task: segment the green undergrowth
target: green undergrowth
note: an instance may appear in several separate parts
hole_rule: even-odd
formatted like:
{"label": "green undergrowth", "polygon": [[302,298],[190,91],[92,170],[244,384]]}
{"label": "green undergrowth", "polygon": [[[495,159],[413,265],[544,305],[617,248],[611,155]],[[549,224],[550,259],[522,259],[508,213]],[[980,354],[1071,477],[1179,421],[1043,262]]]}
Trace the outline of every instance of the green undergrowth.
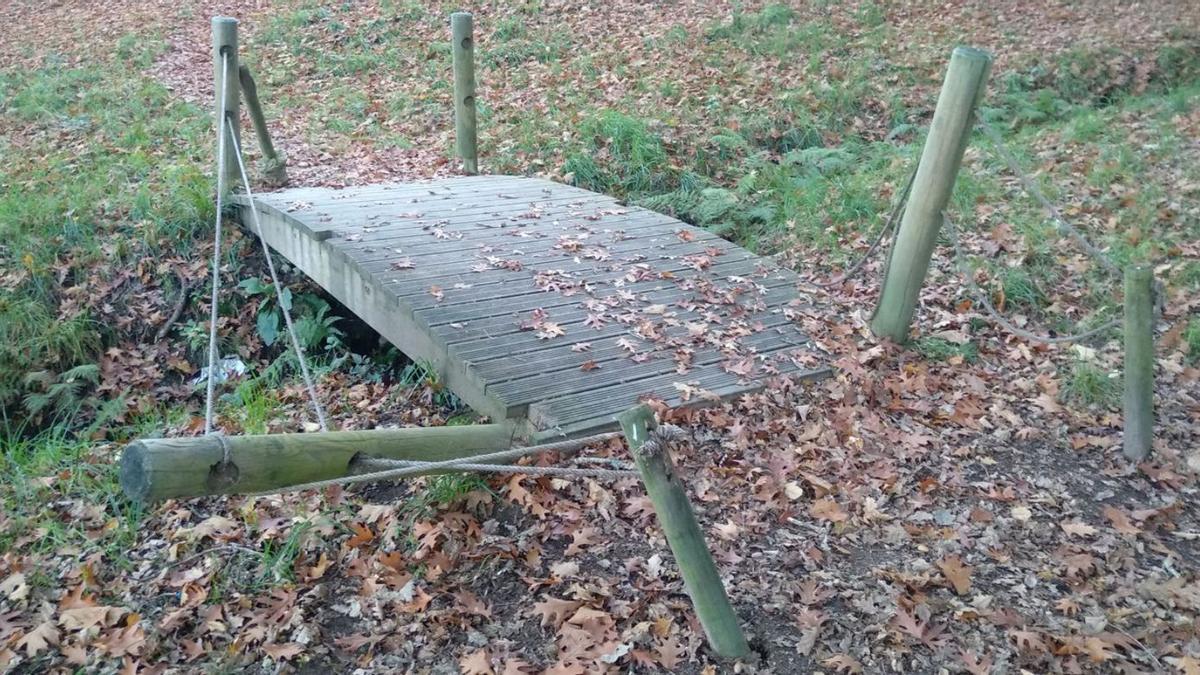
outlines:
{"label": "green undergrowth", "polygon": [[[2,148],[8,158],[0,167],[0,266],[5,276],[0,288],[0,404],[7,424],[26,414],[67,422],[77,419],[82,407],[94,407],[87,394],[96,381],[98,354],[118,337],[109,322],[99,320],[100,304],[120,302],[109,286],[120,272],[142,268],[148,274],[160,273],[145,262],[187,257],[198,234],[213,215],[209,183],[204,174],[209,123],[205,113],[176,99],[165,87],[135,74],[123,63],[96,63],[70,68],[51,59],[38,69],[0,71],[0,116],[5,126],[21,130],[22,145]],[[161,45],[155,42],[144,52],[131,53],[134,42],[120,41],[124,56],[145,65]]]}
{"label": "green undergrowth", "polygon": [[1073,363],[1063,379],[1061,390],[1062,398],[1072,404],[1083,407],[1115,408],[1120,401],[1121,391],[1121,379],[1089,362],[1080,360]]}
{"label": "green undergrowth", "polygon": [[[578,186],[615,195],[710,230],[761,253],[776,253],[800,244],[821,253],[834,265],[854,257],[845,243],[873,231],[887,215],[893,194],[885,186],[899,189],[920,152],[923,123],[898,106],[883,123],[891,130],[882,138],[853,132],[852,118],[875,114],[868,109],[822,104],[817,112],[795,110],[785,93],[768,110],[740,111],[693,148],[672,145],[668,118],[640,117],[611,108],[588,112],[578,126],[577,144],[565,152],[563,176]],[[1178,121],[1200,105],[1200,61],[1192,39],[1137,58],[1107,50],[1069,52],[1045,64],[1019,68],[994,78],[980,114],[1002,134],[1024,171],[1034,175],[1044,193],[1055,203],[1082,206],[1067,210],[1076,223],[1089,212],[1112,214],[1103,228],[1080,227],[1119,267],[1136,260],[1177,259],[1179,246],[1200,236],[1200,223],[1186,212],[1174,191],[1180,175],[1200,180],[1200,169],[1188,157],[1189,142]],[[976,262],[988,269],[988,290],[1010,310],[1035,317],[1049,331],[1069,333],[1101,323],[1119,309],[1119,282],[1094,263],[1081,270],[1064,268],[1061,251],[1078,246],[1058,231],[1035,200],[1011,189],[1012,173],[983,134],[976,132],[950,208],[958,224],[968,231],[984,226],[976,218],[981,207],[997,213],[986,225],[1007,227],[1023,249]],[[741,15],[706,32],[709,41],[782,54],[799,47],[773,44],[775,32],[795,21],[794,12],[773,5],[754,15]],[[1054,311],[1056,291],[1068,283],[1082,288],[1092,313],[1077,323]],[[1063,142],[1082,164],[1047,164],[1036,148]],[[1171,282],[1196,286],[1200,281],[1195,265],[1180,261],[1168,270]]]}

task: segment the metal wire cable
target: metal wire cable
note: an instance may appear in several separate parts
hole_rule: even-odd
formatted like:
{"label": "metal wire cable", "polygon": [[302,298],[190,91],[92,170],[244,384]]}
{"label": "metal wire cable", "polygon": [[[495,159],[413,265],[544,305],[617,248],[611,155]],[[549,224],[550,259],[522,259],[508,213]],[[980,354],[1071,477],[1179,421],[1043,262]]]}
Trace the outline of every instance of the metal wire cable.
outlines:
{"label": "metal wire cable", "polygon": [[268,269],[284,319],[293,349],[297,357],[305,385],[321,431],[328,431],[325,414],[319,400],[313,379],[308,366],[304,349],[299,340],[294,327],[289,306],[284,300],[282,292],[283,287],[279,280],[268,244],[266,243],[240,146],[231,125],[227,128],[242,179],[256,232],[261,245]]}
{"label": "metal wire cable", "polygon": [[1008,149],[999,133],[981,117],[978,121],[979,127],[992,143],[997,153],[1005,162],[1011,171],[1019,180],[1027,193],[1042,205],[1061,232],[1068,234],[1092,257],[1098,261],[1110,274],[1119,277],[1123,274],[1118,266],[1114,263],[1098,248],[1091,244],[1081,232],[1065,220],[1058,208],[1045,196],[1032,178],[1023,170],[1014,154]]}
{"label": "metal wire cable", "polygon": [[865,253],[845,272],[834,280],[823,282],[810,282],[814,286],[821,288],[830,288],[844,283],[858,274],[872,257],[888,233],[894,230],[897,224],[899,215],[906,203],[914,182],[917,171],[915,166],[909,176],[905,186],[894,206],[888,218],[877,234]]}
{"label": "metal wire cable", "polygon": [[[208,358],[208,375],[206,385],[205,418],[204,434],[209,436],[213,431],[216,370],[218,357],[218,333],[217,329],[220,282],[220,256],[222,233],[225,152],[226,144],[221,141],[218,145],[216,204],[214,247],[212,265],[212,280]],[[222,51],[222,75],[220,99],[220,113],[218,117],[218,139],[223,139],[226,126],[226,83],[228,55]]]}
{"label": "metal wire cable", "polygon": [[[568,477],[588,477],[617,479],[641,475],[636,471],[616,469],[596,469],[556,466],[535,466],[476,463],[455,464],[452,469],[462,471],[509,474],[552,475]],[[358,467],[383,471],[389,469],[410,467],[426,469],[437,463],[400,460],[378,459],[368,459],[355,462]]]}
{"label": "metal wire cable", "polygon": [[[263,492],[251,493],[251,496],[271,495],[286,491],[297,491],[323,488],[331,486],[375,481],[399,478],[442,470],[458,470],[461,465],[515,461],[524,457],[542,453],[574,451],[595,443],[605,442],[623,436],[618,431],[552,443],[510,449],[468,457],[437,462],[425,463],[418,466],[407,466],[300,484]],[[355,463],[373,461],[372,457]],[[537,467],[518,467],[524,469],[528,469]]]}
{"label": "metal wire cable", "polygon": [[1057,344],[1084,341],[1098,336],[1121,324],[1120,318],[1113,319],[1100,326],[1080,334],[1054,337],[1034,334],[1017,326],[1007,319],[996,309],[987,296],[975,281],[973,275],[965,264],[965,255],[962,250],[955,225],[944,211],[943,218],[946,228],[946,233],[953,247],[956,263],[960,272],[965,279],[975,301],[984,308],[986,316],[997,324],[1014,334],[1029,340],[1051,344]]}

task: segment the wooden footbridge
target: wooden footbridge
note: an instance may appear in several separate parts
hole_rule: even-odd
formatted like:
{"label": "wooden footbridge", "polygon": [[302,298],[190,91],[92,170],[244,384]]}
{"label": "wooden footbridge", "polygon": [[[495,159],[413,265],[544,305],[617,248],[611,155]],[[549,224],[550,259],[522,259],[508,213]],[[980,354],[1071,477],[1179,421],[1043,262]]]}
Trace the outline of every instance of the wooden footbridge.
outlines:
{"label": "wooden footbridge", "polygon": [[490,422],[463,427],[354,431],[331,430],[287,308],[282,312],[321,433],[223,436],[216,421],[216,378],[206,381],[204,437],[147,439],[130,444],[122,454],[121,482],[129,496],[144,501],[212,494],[244,494],[371,478],[373,462],[405,462],[402,474],[442,471],[451,463],[516,444],[562,452],[562,443],[592,442],[620,425],[616,416],[651,397],[672,406],[707,404],[758,390],[775,376],[818,377],[828,373],[796,321],[806,301],[795,274],[716,236],[670,217],[583,189],[535,178],[477,174],[472,17],[460,12],[452,16],[456,135],[464,175],[436,180],[341,188],[302,187],[262,193],[252,189],[240,142],[240,104],[247,106],[272,183],[286,182],[285,166],[274,151],[251,72],[238,62],[237,20],[213,18],[213,52],[218,171],[209,344],[209,367],[218,362],[219,269],[223,199],[232,194],[233,216],[261,239],[273,285],[282,288],[270,252],[282,255],[414,361],[428,365],[443,385]]}
{"label": "wooden footbridge", "polygon": [[[430,365],[447,387],[478,412],[497,420],[527,420],[529,436],[572,436],[616,427],[615,415],[648,396],[676,404],[710,401],[756,390],[775,374],[814,376],[825,372],[793,318],[797,304],[805,302],[794,274],[712,234],[650,210],[623,204],[611,197],[545,180],[503,176],[470,176],[431,181],[344,188],[297,188],[254,196],[266,242],[407,355]],[[238,198],[239,217],[249,226],[249,198]]]}

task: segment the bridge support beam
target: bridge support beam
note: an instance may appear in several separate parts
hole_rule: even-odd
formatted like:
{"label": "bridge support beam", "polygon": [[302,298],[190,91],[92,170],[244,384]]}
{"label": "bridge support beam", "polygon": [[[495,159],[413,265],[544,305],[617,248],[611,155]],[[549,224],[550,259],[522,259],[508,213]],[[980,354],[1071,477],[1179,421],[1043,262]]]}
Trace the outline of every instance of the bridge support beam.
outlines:
{"label": "bridge support beam", "polygon": [[257,91],[257,87],[249,68],[244,64],[239,66],[239,78],[246,105],[264,157],[264,172],[267,178],[273,185],[280,186],[286,184],[287,180],[285,163],[279,156],[272,141],[266,122],[265,115]]}

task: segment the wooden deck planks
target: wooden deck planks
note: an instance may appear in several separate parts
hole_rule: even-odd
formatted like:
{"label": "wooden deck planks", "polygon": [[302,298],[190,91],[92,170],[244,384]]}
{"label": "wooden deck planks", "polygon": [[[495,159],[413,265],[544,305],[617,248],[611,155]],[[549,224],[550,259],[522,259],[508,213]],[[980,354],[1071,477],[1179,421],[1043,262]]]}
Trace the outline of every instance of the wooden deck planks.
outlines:
{"label": "wooden deck planks", "polygon": [[[433,364],[448,387],[479,412],[494,418],[528,418],[531,436],[571,435],[612,427],[612,416],[648,395],[687,404],[754,391],[775,374],[821,375],[825,370],[789,311],[804,301],[793,274],[718,237],[665,216],[581,189],[534,178],[472,176],[425,182],[365,186],[345,189],[303,188],[256,195],[268,243],[409,356]],[[242,221],[250,223],[246,199],[237,200]]]}

